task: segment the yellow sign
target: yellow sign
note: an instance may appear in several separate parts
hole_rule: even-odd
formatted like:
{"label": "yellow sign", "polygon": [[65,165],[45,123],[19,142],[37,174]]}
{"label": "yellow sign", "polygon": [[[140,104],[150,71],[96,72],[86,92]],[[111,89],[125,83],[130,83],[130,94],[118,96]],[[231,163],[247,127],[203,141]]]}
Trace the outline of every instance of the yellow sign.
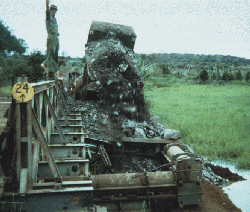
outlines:
{"label": "yellow sign", "polygon": [[12,94],[13,96],[17,101],[22,103],[31,100],[34,94],[34,90],[32,86],[29,83],[25,82],[19,82],[15,84],[12,90]]}

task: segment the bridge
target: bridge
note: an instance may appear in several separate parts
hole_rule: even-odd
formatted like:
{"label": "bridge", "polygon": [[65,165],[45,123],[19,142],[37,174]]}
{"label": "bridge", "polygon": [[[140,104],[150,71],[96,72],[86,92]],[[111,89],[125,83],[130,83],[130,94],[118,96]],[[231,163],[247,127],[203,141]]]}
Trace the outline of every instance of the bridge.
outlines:
{"label": "bridge", "polygon": [[[5,102],[5,109],[9,105],[7,125],[2,132],[1,137],[2,148],[0,174],[0,198],[3,211],[24,211],[28,212],[39,211],[127,211],[135,210],[140,212],[142,207],[147,211],[151,211],[151,203],[158,199],[177,199],[181,207],[192,204],[200,204],[202,195],[200,184],[201,178],[201,165],[199,159],[184,145],[168,140],[158,140],[157,142],[166,145],[162,151],[163,155],[171,163],[161,165],[172,167],[172,171],[153,172],[156,170],[140,173],[129,173],[96,175],[90,172],[90,160],[93,154],[97,153],[101,156],[105,166],[112,166],[102,141],[91,142],[91,138],[85,139],[81,113],[76,111],[71,111],[67,103],[67,95],[61,81],[44,81],[29,84],[34,90],[34,94],[29,101],[19,101]],[[153,139],[127,139],[123,142],[140,143],[156,143]],[[20,77],[17,82],[23,84],[19,88],[27,89],[28,78]]]}

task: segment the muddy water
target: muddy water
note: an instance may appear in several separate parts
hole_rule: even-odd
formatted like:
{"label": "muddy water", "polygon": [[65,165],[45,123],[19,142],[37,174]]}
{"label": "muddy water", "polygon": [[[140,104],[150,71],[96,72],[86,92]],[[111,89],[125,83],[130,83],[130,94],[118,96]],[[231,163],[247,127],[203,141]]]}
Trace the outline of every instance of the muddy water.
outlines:
{"label": "muddy water", "polygon": [[228,196],[233,203],[235,205],[239,208],[244,212],[250,212],[250,170],[240,170],[236,168],[236,165],[228,163],[227,161],[213,161],[212,164],[214,165],[218,165],[222,167],[229,168],[231,172],[237,173],[241,176],[247,180],[230,183],[222,188],[224,189],[223,190]]}

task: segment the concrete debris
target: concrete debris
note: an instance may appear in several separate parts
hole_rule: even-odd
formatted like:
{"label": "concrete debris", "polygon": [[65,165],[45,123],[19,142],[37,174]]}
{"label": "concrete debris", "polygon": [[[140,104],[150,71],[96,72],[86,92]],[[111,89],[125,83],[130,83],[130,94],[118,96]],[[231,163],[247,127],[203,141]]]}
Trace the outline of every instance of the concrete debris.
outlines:
{"label": "concrete debris", "polygon": [[134,131],[136,126],[136,122],[131,120],[127,120],[127,121],[122,123],[122,129],[128,128],[133,130]]}
{"label": "concrete debris", "polygon": [[163,135],[164,140],[165,139],[178,140],[181,136],[181,132],[179,131],[174,130],[170,129],[164,129],[164,131],[160,134]]}
{"label": "concrete debris", "polygon": [[107,119],[102,119],[101,122],[102,125],[107,125]]}
{"label": "concrete debris", "polygon": [[147,137],[149,138],[153,138],[155,134],[153,130],[148,130],[147,133]]}
{"label": "concrete debris", "polygon": [[136,138],[146,138],[146,136],[143,129],[139,128],[135,128],[135,132],[133,137]]}
{"label": "concrete debris", "polygon": [[143,80],[140,75],[137,66],[137,61],[133,51],[129,48],[125,46],[118,40],[111,37],[98,41],[89,42],[86,47],[85,51],[87,66],[87,71],[89,74],[88,85],[83,88],[84,98],[86,100],[96,99],[103,107],[108,107],[112,106],[120,115],[122,113],[130,119],[135,119],[138,121],[142,121],[147,119],[149,115],[148,109],[145,105],[143,90]]}
{"label": "concrete debris", "polygon": [[123,129],[124,136],[125,134],[126,136],[127,137],[132,137],[133,133],[132,129]]}

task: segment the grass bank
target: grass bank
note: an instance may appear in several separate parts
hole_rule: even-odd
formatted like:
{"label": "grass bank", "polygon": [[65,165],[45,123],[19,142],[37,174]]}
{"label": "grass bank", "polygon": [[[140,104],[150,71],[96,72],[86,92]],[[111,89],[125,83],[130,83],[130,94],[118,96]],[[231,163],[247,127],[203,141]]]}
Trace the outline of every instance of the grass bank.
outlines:
{"label": "grass bank", "polygon": [[222,158],[237,163],[239,168],[250,168],[250,160],[249,162],[250,153],[250,88],[249,84],[242,85],[238,84],[232,84],[220,85],[216,84],[198,85],[188,83],[175,79],[166,80],[166,78],[158,78],[156,77],[145,80],[145,91],[146,99],[150,101],[150,112],[159,116],[160,118],[159,122],[169,128],[181,131],[182,135],[182,141],[190,146],[199,154],[211,160]]}

